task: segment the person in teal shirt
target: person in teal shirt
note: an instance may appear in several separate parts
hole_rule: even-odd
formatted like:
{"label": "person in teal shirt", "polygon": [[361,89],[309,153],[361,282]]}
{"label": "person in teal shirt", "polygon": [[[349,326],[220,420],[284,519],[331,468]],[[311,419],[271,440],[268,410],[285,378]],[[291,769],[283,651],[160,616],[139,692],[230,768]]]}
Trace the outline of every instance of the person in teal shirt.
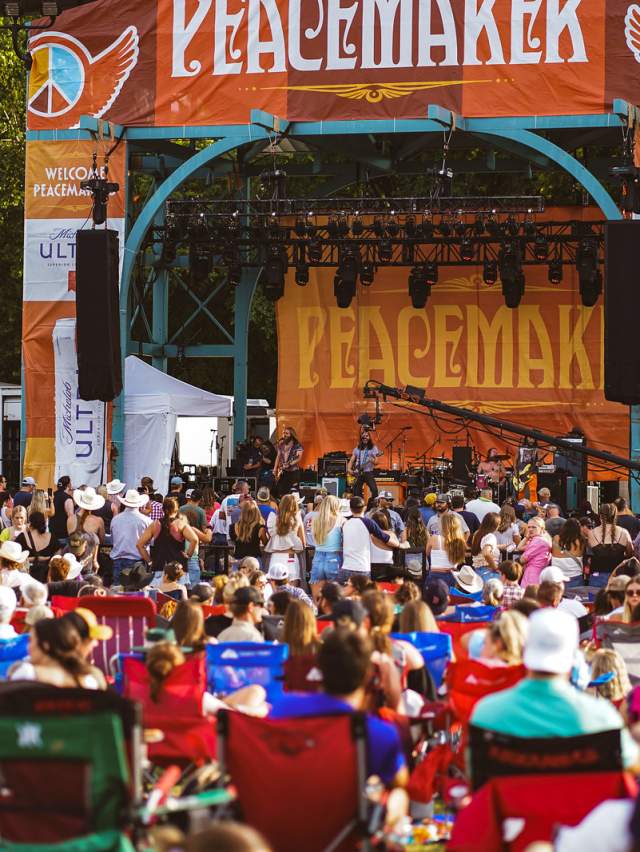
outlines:
{"label": "person in teal shirt", "polygon": [[637,766],[639,762],[639,751],[629,732],[625,729],[623,719],[611,703],[580,691],[570,684],[568,678],[574,663],[579,637],[577,621],[571,614],[552,608],[546,608],[533,613],[529,620],[529,632],[524,651],[524,663],[528,671],[527,677],[511,688],[486,697],[476,704],[470,723],[478,727],[518,737],[567,737],[620,729],[624,766]]}

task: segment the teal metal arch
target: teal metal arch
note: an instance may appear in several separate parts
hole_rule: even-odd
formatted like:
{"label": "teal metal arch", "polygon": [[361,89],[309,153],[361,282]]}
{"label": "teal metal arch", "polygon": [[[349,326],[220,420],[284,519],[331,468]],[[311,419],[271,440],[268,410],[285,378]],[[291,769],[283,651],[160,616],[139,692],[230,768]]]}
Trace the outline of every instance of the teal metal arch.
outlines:
{"label": "teal metal arch", "polygon": [[[136,258],[147,232],[160,213],[164,204],[181,185],[200,169],[226,153],[258,140],[267,140],[269,135],[266,129],[250,125],[243,132],[221,139],[202,149],[185,162],[160,184],[139,215],[125,242],[120,291],[120,333],[123,350],[123,360],[127,353],[129,334],[129,299],[132,276]],[[231,353],[228,347],[207,346],[208,354],[227,357],[231,354],[234,360],[234,441],[242,440],[246,431],[246,399],[248,319],[257,277],[254,271],[243,272],[240,284],[236,287],[234,303],[235,312],[234,339]],[[123,472],[124,448],[124,390],[114,402],[112,441],[117,450],[117,475],[121,476]],[[154,306],[154,315],[159,316],[160,310]],[[162,309],[166,310],[166,292]]]}

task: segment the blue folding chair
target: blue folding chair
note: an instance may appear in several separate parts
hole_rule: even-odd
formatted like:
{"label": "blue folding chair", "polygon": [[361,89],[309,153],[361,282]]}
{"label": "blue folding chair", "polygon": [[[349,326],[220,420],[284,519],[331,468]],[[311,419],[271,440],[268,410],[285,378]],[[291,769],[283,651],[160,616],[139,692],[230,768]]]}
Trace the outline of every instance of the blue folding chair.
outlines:
{"label": "blue folding chair", "polygon": [[439,619],[439,621],[464,623],[485,622],[492,621],[500,608],[484,605],[480,606],[456,606],[454,613]]}
{"label": "blue folding chair", "polygon": [[417,632],[391,634],[392,638],[406,641],[415,647],[422,655],[425,665],[431,676],[437,689],[439,689],[443,681],[445,669],[452,658],[452,641],[449,635],[441,633]]}
{"label": "blue folding chair", "polygon": [[11,639],[0,640],[0,680],[5,680],[9,669],[14,663],[22,660],[28,658],[29,634],[23,634]]}
{"label": "blue folding chair", "polygon": [[266,690],[269,701],[277,698],[283,692],[284,663],[288,657],[288,645],[282,644],[243,642],[228,642],[215,645],[208,645],[206,649],[207,687],[209,691],[222,696],[248,685],[260,685]]}

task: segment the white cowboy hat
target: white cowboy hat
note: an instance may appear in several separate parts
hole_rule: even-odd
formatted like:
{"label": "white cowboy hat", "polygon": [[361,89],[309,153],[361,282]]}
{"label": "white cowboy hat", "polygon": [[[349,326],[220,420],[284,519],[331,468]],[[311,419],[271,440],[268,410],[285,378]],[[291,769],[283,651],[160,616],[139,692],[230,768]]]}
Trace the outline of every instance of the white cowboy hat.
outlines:
{"label": "white cowboy hat", "polygon": [[80,576],[82,569],[82,565],[72,553],[67,553],[62,556],[62,558],[69,566],[69,571],[66,578],[68,580],[73,580]]}
{"label": "white cowboy hat", "polygon": [[139,508],[145,505],[149,500],[149,496],[146,494],[140,494],[136,489],[128,489],[124,497],[120,496],[118,498],[123,505],[132,508]]}
{"label": "white cowboy hat", "polygon": [[114,479],[113,481],[107,483],[106,486],[107,493],[110,495],[116,495],[121,493],[126,487],[126,483],[122,482],[118,479]]}
{"label": "white cowboy hat", "polygon": [[78,489],[74,490],[73,495],[74,501],[78,507],[91,511],[99,509],[103,507],[105,503],[105,498],[98,494],[93,487],[88,486],[82,491]]}
{"label": "white cowboy hat", "polygon": [[27,561],[29,555],[29,551],[23,551],[21,546],[17,542],[11,541],[4,541],[0,547],[0,557],[15,563],[22,564]]}
{"label": "white cowboy hat", "polygon": [[482,578],[475,572],[471,566],[463,565],[459,571],[451,571],[454,577],[457,585],[461,587],[465,591],[469,593],[476,593],[482,590],[484,584]]}

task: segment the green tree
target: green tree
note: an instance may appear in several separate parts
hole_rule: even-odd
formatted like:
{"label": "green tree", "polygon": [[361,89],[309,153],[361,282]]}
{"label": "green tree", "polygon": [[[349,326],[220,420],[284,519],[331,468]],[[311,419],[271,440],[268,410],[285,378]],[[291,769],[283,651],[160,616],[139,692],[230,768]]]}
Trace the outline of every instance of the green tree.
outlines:
{"label": "green tree", "polygon": [[25,68],[12,50],[10,33],[0,30],[0,249],[0,281],[2,285],[2,324],[4,348],[3,368],[0,372],[0,381],[20,382],[21,324],[22,316],[22,285],[25,141]]}

